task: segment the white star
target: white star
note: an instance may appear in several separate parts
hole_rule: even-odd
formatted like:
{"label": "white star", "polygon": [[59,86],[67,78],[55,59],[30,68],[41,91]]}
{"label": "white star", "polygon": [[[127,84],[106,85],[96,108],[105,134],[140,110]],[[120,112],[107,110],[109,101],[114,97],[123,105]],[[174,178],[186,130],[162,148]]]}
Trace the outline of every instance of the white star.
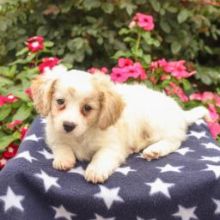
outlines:
{"label": "white star", "polygon": [[41,118],[41,123],[44,124],[46,123],[46,118]]}
{"label": "white star", "polygon": [[46,192],[53,186],[60,188],[60,185],[57,183],[58,179],[57,177],[50,176],[42,170],[41,169],[41,173],[35,174],[35,176],[43,180],[44,187]]}
{"label": "white star", "polygon": [[25,151],[23,152],[18,154],[14,159],[20,158],[24,158],[25,159],[31,163],[32,163],[33,160],[38,160],[36,158],[31,156],[29,152],[30,151]]}
{"label": "white star", "polygon": [[198,125],[198,126],[204,124],[202,125],[206,125],[206,122],[202,119],[200,119],[196,121],[195,124]]}
{"label": "white star", "polygon": [[203,160],[217,163],[220,162],[220,157],[219,156],[213,157],[206,156],[202,156],[202,159],[199,160]]}
{"label": "white star", "polygon": [[84,175],[85,170],[80,166],[76,167],[78,168],[74,168],[69,171],[69,173],[76,173],[82,175]]}
{"label": "white star", "polygon": [[38,151],[38,153],[42,154],[45,158],[49,160],[54,158],[53,154],[49,153],[47,150],[43,149],[42,151]]}
{"label": "white star", "polygon": [[140,155],[139,153],[136,157],[136,158],[140,158],[144,159],[144,157],[142,153]]}
{"label": "white star", "polygon": [[167,164],[163,167],[155,167],[159,169],[160,169],[160,173],[169,172],[176,172],[180,173],[181,172],[180,169],[181,169],[185,166],[176,166],[176,167],[169,164]]}
{"label": "white star", "polygon": [[113,218],[105,218],[100,215],[96,214],[95,215],[95,219],[93,220],[112,220],[116,219],[112,217]]}
{"label": "white star", "polygon": [[215,165],[211,165],[207,164],[208,168],[203,171],[210,171],[214,172],[215,177],[218,178],[220,177],[220,166]]}
{"label": "white star", "polygon": [[14,207],[15,208],[21,210],[19,211],[23,211],[24,209],[21,204],[21,202],[24,198],[24,196],[18,195],[17,195],[12,191],[11,187],[8,187],[7,190],[7,192],[5,196],[0,196],[0,201],[1,199],[4,203],[4,210],[5,212],[9,210],[9,209]]}
{"label": "white star", "polygon": [[217,207],[216,208],[214,214],[217,214],[215,215],[220,214],[220,200],[213,199],[213,201]]}
{"label": "white star", "polygon": [[151,183],[144,183],[152,188],[150,190],[150,195],[154,195],[153,194],[161,192],[163,194],[169,198],[170,198],[170,195],[168,189],[176,184],[170,183],[166,183],[160,180],[162,179],[158,178],[153,182]]}
{"label": "white star", "polygon": [[135,171],[137,170],[132,169],[128,166],[129,167],[121,167],[117,168],[115,172],[119,172],[123,174],[124,175],[126,175],[130,172]]}
{"label": "white star", "polygon": [[187,135],[189,136],[193,136],[197,138],[198,139],[202,138],[203,137],[207,137],[206,134],[206,132],[205,131],[199,132],[193,131],[189,131],[191,132]]}
{"label": "white star", "polygon": [[71,217],[77,216],[73,213],[69,212],[65,209],[63,205],[61,205],[58,207],[52,206],[52,207],[55,211],[56,212],[55,215],[55,219],[62,218],[66,218],[64,219],[70,220],[73,218]]}
{"label": "white star", "polygon": [[177,211],[174,215],[173,213],[173,216],[179,217],[182,219],[180,220],[185,220],[198,219],[196,215],[194,214],[196,207],[188,208],[186,208],[182,206],[178,205],[178,210],[179,208],[178,213]]}
{"label": "white star", "polygon": [[184,155],[189,152],[193,152],[195,151],[188,148],[190,147],[183,147],[185,148],[181,148],[176,151],[178,153],[182,155]]}
{"label": "white star", "polygon": [[[135,220],[145,220],[142,218],[137,216],[137,219]],[[157,220],[154,218],[150,218],[152,219],[147,219],[150,220]]]}
{"label": "white star", "polygon": [[26,136],[23,141],[32,141],[37,142],[41,139],[44,139],[42,137],[38,137],[34,134],[28,136]]}
{"label": "white star", "polygon": [[124,201],[119,195],[118,197],[118,193],[120,189],[119,187],[114,188],[110,189],[107,188],[107,187],[100,185],[99,184],[100,192],[95,194],[94,196],[100,198],[104,200],[104,202],[108,209],[110,209],[114,201],[124,202],[122,201]]}
{"label": "white star", "polygon": [[215,144],[211,142],[209,143],[203,143],[202,145],[206,147],[208,149],[214,149],[220,151],[220,147]]}

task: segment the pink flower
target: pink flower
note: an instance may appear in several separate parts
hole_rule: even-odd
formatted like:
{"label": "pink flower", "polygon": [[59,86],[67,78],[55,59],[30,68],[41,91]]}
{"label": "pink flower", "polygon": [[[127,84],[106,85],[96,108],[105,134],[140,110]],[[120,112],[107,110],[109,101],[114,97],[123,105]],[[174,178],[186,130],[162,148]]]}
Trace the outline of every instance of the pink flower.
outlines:
{"label": "pink flower", "polygon": [[129,77],[126,71],[125,72],[125,68],[114,67],[112,70],[111,75],[111,77],[112,81],[122,83],[128,80]]}
{"label": "pink flower", "polygon": [[219,95],[215,95],[215,102],[216,106],[220,107],[220,96]]}
{"label": "pink flower", "polygon": [[203,94],[201,93],[194,93],[190,95],[190,100],[196,100],[201,101],[203,97]]}
{"label": "pink flower", "polygon": [[209,122],[208,125],[209,128],[212,135],[215,140],[220,133],[220,124],[216,122],[212,123],[213,122]]}
{"label": "pink flower", "polygon": [[152,16],[150,15],[148,15],[140,13],[136,13],[132,20],[133,22],[134,20],[133,25],[128,25],[130,26],[134,26],[134,22],[135,22],[137,26],[138,26],[146,31],[152,31],[154,28],[154,21]]}
{"label": "pink flower", "polygon": [[215,96],[212,92],[204,92],[202,96],[202,101],[207,102],[205,101],[214,100]]}
{"label": "pink flower", "polygon": [[213,122],[214,122],[218,121],[219,117],[219,115],[214,105],[210,104],[208,106],[208,111],[209,109],[210,116]]}
{"label": "pink flower", "polygon": [[173,94],[178,96],[182,102],[186,102],[190,100],[189,99],[185,93],[184,93],[183,89],[174,83],[172,82],[170,82],[170,90],[168,87],[168,95],[173,95]]}
{"label": "pink flower", "polygon": [[14,129],[16,126],[21,124],[23,122],[20,120],[16,120],[14,121],[10,122],[12,123],[7,124],[7,127],[10,129]]}
{"label": "pink flower", "polygon": [[4,105],[5,103],[5,97],[0,95],[0,107]]}
{"label": "pink flower", "polygon": [[13,103],[17,101],[17,99],[14,95],[10,94],[5,97],[5,102],[8,103]]}
{"label": "pink flower", "polygon": [[6,96],[1,96],[0,94],[0,107],[4,105],[5,104],[9,103],[13,103],[17,101],[17,99],[14,95],[10,94]]}
{"label": "pink flower", "polygon": [[195,71],[189,73],[186,69],[185,62],[185,60],[181,60],[179,61],[171,61],[167,63],[168,64],[163,67],[163,68],[165,72],[171,73],[171,75],[178,79],[186,78],[191,76],[196,73],[195,72]]}
{"label": "pink flower", "polygon": [[59,64],[60,60],[56,57],[46,57],[48,58],[43,58],[41,63],[38,67],[38,68],[40,72],[41,73],[45,73],[45,71],[49,69],[49,70],[53,68],[55,66]]}
{"label": "pink flower", "polygon": [[28,38],[28,40],[26,42],[27,48],[28,46],[29,51],[33,52],[37,52],[43,49],[44,47],[44,38],[41,36],[33,36],[35,37]]}
{"label": "pink flower", "polygon": [[151,62],[150,66],[150,70],[154,71],[159,68],[165,69],[163,68],[166,67],[168,63],[165,59],[161,59],[156,61]]}
{"label": "pink flower", "polygon": [[126,81],[130,78],[145,80],[147,77],[146,73],[144,69],[140,63],[138,62],[133,63],[133,61],[127,58],[120,58],[118,61],[118,66],[113,68],[111,74],[111,79],[116,82],[120,82],[121,83]]}
{"label": "pink flower", "polygon": [[119,58],[118,61],[118,66],[120,67],[124,67],[128,66],[133,65],[133,61],[131,59],[127,58]]}
{"label": "pink flower", "polygon": [[23,139],[25,136],[27,132],[28,128],[27,127],[23,127],[22,129],[21,127],[20,134],[20,140],[24,140]]}
{"label": "pink flower", "polygon": [[108,71],[107,67],[95,68],[97,67],[92,67],[87,70],[87,71],[92,74],[93,74],[98,72],[106,74],[108,73]]}
{"label": "pink flower", "polygon": [[5,165],[7,163],[7,159],[3,158],[5,157],[0,157],[0,169],[2,169]]}
{"label": "pink flower", "polygon": [[7,150],[3,152],[3,157],[9,159],[15,156],[17,152],[18,148],[18,145],[16,144],[11,144],[5,149]]}
{"label": "pink flower", "polygon": [[32,98],[32,95],[31,88],[27,88],[26,90],[25,88],[25,92],[30,99]]}

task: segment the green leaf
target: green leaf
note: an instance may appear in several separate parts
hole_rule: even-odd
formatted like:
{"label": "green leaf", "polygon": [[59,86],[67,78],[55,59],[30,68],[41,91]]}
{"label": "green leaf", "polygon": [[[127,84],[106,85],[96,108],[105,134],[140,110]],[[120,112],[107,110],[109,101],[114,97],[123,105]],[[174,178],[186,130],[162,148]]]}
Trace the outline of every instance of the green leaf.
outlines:
{"label": "green leaf", "polygon": [[154,10],[154,11],[159,12],[160,10],[160,4],[158,0],[149,0],[149,1],[152,6]]}
{"label": "green leaf", "polygon": [[0,137],[0,151],[3,151],[8,145],[16,140],[18,140],[20,136],[18,132],[16,132],[11,135],[5,135]]}
{"label": "green leaf", "polygon": [[182,81],[183,87],[185,91],[189,91],[193,88],[192,87],[189,81],[185,79],[182,79]]}
{"label": "green leaf", "polygon": [[122,28],[119,32],[119,35],[122,35],[130,33],[130,29],[126,28]]}
{"label": "green leaf", "polygon": [[144,55],[142,58],[146,64],[150,64],[151,60],[151,56],[149,55]]}
{"label": "green leaf", "polygon": [[109,3],[107,2],[102,4],[102,8],[104,11],[105,12],[108,14],[111,14],[113,12],[114,8],[112,3]]}
{"label": "green leaf", "polygon": [[1,86],[8,85],[12,85],[13,83],[13,81],[1,76],[0,77],[0,82]]}
{"label": "green leaf", "polygon": [[30,116],[32,110],[33,109],[29,107],[25,104],[21,105],[19,109],[17,111],[15,115],[13,116],[12,121],[17,120],[22,120],[22,121],[26,119]]}
{"label": "green leaf", "polygon": [[16,53],[16,56],[20,56],[28,52],[28,48],[24,47],[26,48],[24,48]]}
{"label": "green leaf", "polygon": [[190,15],[188,10],[184,9],[180,11],[177,17],[177,19],[179,23],[184,23],[182,22],[186,21],[189,16]]}
{"label": "green leaf", "polygon": [[54,45],[55,44],[51,41],[46,41],[45,43],[44,41],[44,46],[47,47],[53,47]]}
{"label": "green leaf", "polygon": [[85,8],[89,10],[93,9],[91,8],[96,8],[100,7],[100,3],[101,4],[99,0],[91,0],[93,1],[89,0],[84,0],[84,4],[83,2]]}
{"label": "green leaf", "polygon": [[160,24],[161,29],[165,32],[168,33],[172,32],[171,31],[171,28],[169,24],[168,25],[168,21],[167,23],[164,19],[161,19]]}
{"label": "green leaf", "polygon": [[171,50],[173,54],[177,54],[181,49],[181,44],[180,46],[179,42],[175,41],[173,42],[172,42],[171,46]]}
{"label": "green leaf", "polygon": [[0,108],[0,121],[2,121],[10,114],[11,110],[11,106],[9,105],[5,105],[1,107]]}
{"label": "green leaf", "polygon": [[29,99],[25,93],[23,93],[25,92],[20,90],[16,90],[12,92],[13,95],[19,98],[24,101],[29,101]]}
{"label": "green leaf", "polygon": [[130,57],[131,55],[132,54],[128,51],[122,51],[120,50],[116,52],[112,58],[115,59],[117,59],[121,57]]}

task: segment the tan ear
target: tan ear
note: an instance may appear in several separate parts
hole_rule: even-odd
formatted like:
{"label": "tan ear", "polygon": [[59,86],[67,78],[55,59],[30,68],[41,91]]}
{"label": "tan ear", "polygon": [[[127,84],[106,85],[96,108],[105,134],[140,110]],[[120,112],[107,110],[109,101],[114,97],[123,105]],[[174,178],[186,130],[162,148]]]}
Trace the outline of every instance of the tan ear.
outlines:
{"label": "tan ear", "polygon": [[102,92],[101,106],[101,110],[99,118],[98,123],[99,128],[103,130],[112,125],[118,120],[124,108],[124,104],[120,96],[115,92],[108,90]]}
{"label": "tan ear", "polygon": [[124,103],[121,97],[114,89],[115,84],[111,81],[110,76],[105,74],[96,72],[98,73],[96,73],[92,75],[92,79],[94,86],[99,93],[100,95],[100,106],[101,108],[99,117],[98,122],[98,127],[103,130],[112,125],[117,121],[121,114],[124,108]]}
{"label": "tan ear", "polygon": [[46,116],[49,114],[51,107],[51,101],[54,88],[54,87],[56,80],[45,76],[43,75],[38,75],[32,82],[31,89],[32,93],[32,97],[34,102],[35,107],[38,113],[45,117]]}

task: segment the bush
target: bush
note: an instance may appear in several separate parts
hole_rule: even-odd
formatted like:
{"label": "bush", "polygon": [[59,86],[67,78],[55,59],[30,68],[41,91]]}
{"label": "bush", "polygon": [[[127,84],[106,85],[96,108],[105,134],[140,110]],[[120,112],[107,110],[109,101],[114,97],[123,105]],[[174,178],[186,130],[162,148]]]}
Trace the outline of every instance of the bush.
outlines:
{"label": "bush", "polygon": [[130,47],[127,42],[122,41],[121,28],[128,25],[131,15],[138,11],[153,15],[155,20],[156,30],[154,33],[156,39],[160,42],[160,46],[152,50],[148,47],[143,46],[144,52],[147,52],[153,60],[161,57],[165,57],[169,59],[184,59],[193,63],[199,70],[196,79],[207,85],[211,85],[210,89],[216,88],[220,81],[219,72],[220,68],[219,63],[220,60],[219,53],[220,48],[215,45],[219,44],[220,26],[219,16],[220,10],[218,6],[206,5],[204,0],[195,0],[191,1],[183,0],[179,1],[173,0],[123,0],[119,1],[83,0],[69,0],[57,1],[47,0],[43,1],[31,0],[13,0],[0,6],[0,31],[2,32],[0,36],[0,62],[3,63],[15,59],[16,52],[22,47],[22,43],[30,36],[37,35],[42,35],[47,39],[54,42],[55,45],[52,51],[53,55],[62,57],[64,62],[69,63],[78,68],[86,68],[90,66],[100,66],[107,63],[110,67],[113,63],[112,56],[119,50],[126,50]]}
{"label": "bush", "polygon": [[[217,86],[211,89],[215,92],[199,91],[205,88],[197,79],[201,79],[209,85],[218,85],[219,73],[210,68],[198,62],[206,59],[206,65],[216,64],[210,54],[217,54],[214,45],[210,44],[210,39],[217,39],[219,32],[216,16],[220,9],[210,6],[203,8],[199,5],[191,9],[196,4],[173,1],[147,1],[142,0],[132,1],[115,1],[111,3],[102,2],[97,0],[93,1],[62,1],[56,5],[51,1],[44,2],[19,0],[11,2],[0,8],[0,13],[5,20],[5,25],[0,21],[0,29],[5,31],[0,37],[3,46],[0,50],[2,62],[10,62],[0,69],[0,124],[0,167],[3,167],[7,160],[14,156],[16,150],[35,114],[31,100],[30,81],[38,74],[43,74],[48,68],[52,68],[61,61],[55,56],[62,57],[62,63],[71,68],[74,66],[85,69],[92,66],[88,71],[92,72],[99,70],[110,75],[113,81],[132,83],[137,81],[157,90],[163,91],[176,99],[183,108],[187,109],[203,104],[209,109],[212,120],[209,125],[213,137],[220,141],[220,120],[219,116],[220,110],[220,96],[215,91],[219,92]],[[9,23],[9,19],[16,7],[22,7],[13,18]],[[140,9],[144,12],[148,10],[148,15],[139,12],[132,17],[133,12]],[[44,36],[26,37],[36,33]],[[197,15],[201,21],[194,20]],[[201,56],[200,51],[207,51]],[[205,30],[201,31],[204,26]]]}

